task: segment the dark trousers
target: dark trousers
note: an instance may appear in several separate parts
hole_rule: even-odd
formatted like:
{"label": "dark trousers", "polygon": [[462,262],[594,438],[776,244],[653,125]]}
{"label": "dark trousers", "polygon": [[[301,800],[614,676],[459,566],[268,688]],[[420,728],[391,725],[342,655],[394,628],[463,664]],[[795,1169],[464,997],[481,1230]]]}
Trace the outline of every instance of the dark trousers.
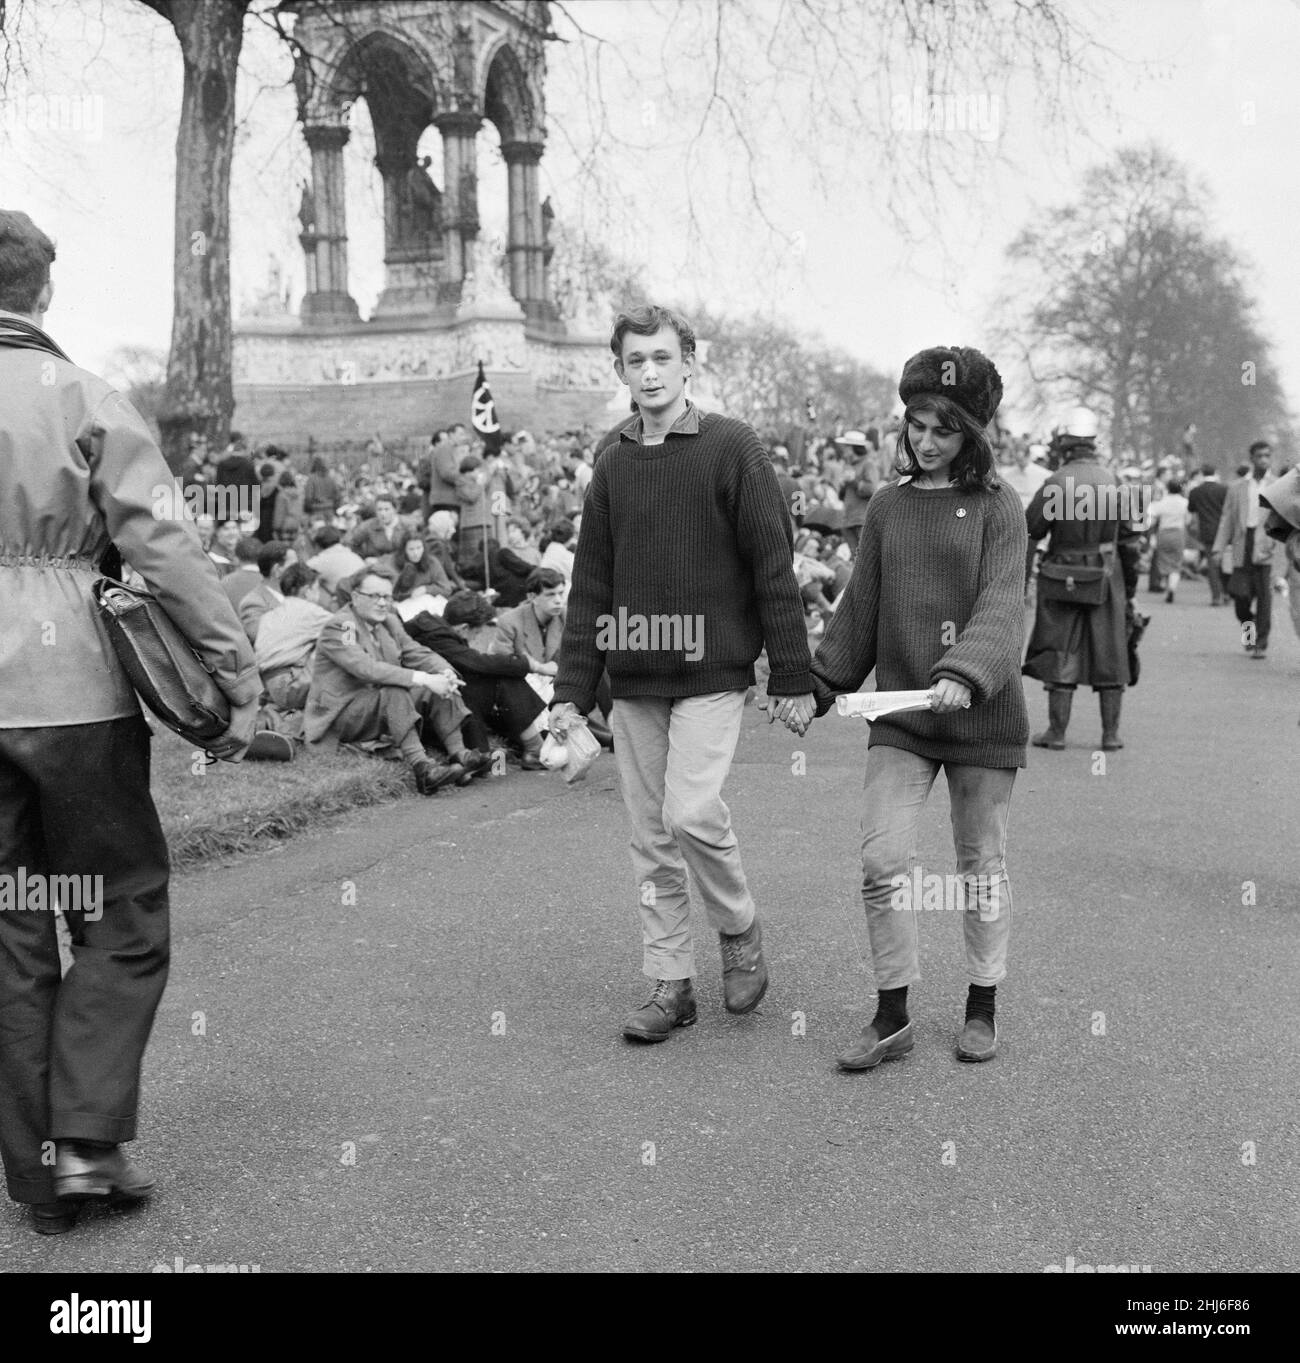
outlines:
{"label": "dark trousers", "polygon": [[141,1061],[169,970],[168,851],[149,789],[150,734],[142,717],[46,728],[0,729],[0,873],[13,878],[58,875],[103,877],[100,904],[67,914],[75,962],[61,979],[54,913],[49,908],[0,910],[0,1148],[9,1196],[20,1203],[54,1201],[54,1170],[45,1143],[63,1138],[119,1143],[135,1138]]}
{"label": "dark trousers", "polygon": [[1271,627],[1272,589],[1270,564],[1252,563],[1256,530],[1250,527],[1246,532],[1243,572],[1248,593],[1233,596],[1235,615],[1241,624],[1253,623],[1255,627],[1254,645],[1262,650],[1267,648]]}
{"label": "dark trousers", "polygon": [[472,714],[483,724],[510,738],[518,739],[546,708],[538,693],[522,678],[466,673],[460,696]]}

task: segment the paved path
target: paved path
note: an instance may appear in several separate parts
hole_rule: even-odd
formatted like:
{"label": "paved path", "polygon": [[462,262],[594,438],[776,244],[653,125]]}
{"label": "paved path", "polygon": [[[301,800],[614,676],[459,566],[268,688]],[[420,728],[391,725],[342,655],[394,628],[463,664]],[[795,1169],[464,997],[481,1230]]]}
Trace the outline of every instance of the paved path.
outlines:
{"label": "paved path", "polygon": [[[1143,680],[1125,706],[1126,749],[1095,772],[1096,702],[1081,696],[1064,754],[1032,753],[1015,791],[1009,854],[1016,904],[1010,975],[998,1000],[1003,1053],[990,1065],[962,1066],[951,1050],[965,992],[956,915],[933,912],[922,921],[923,981],[911,991],[918,1047],[907,1061],[855,1076],[836,1072],[832,1056],[871,1013],[865,929],[856,891],[856,808],[866,730],[831,716],[800,743],[748,712],[728,794],[763,917],[774,983],[759,1013],[739,1020],[723,1012],[715,947],[704,944],[699,1025],[658,1047],[625,1045],[618,1025],[643,994],[623,813],[609,756],[582,787],[522,772],[448,796],[361,812],[275,852],[175,881],[176,962],[148,1057],[140,1155],[162,1186],[148,1211],[93,1216],[61,1240],[35,1238],[13,1208],[0,1212],[0,1267],[145,1270],[177,1259],[285,1270],[868,1269],[1035,1270],[1065,1262],[1150,1264],[1156,1271],[1294,1268],[1300,1254],[1297,979],[1300,974],[1300,819],[1296,818],[1300,652],[1283,609],[1269,662],[1246,660],[1229,610],[1209,610],[1201,584],[1186,584],[1176,607],[1153,601]],[[921,858],[934,870],[952,869],[942,782],[922,825]],[[1036,683],[1028,694],[1036,728],[1046,708]],[[807,775],[791,774],[795,748],[807,751]]]}

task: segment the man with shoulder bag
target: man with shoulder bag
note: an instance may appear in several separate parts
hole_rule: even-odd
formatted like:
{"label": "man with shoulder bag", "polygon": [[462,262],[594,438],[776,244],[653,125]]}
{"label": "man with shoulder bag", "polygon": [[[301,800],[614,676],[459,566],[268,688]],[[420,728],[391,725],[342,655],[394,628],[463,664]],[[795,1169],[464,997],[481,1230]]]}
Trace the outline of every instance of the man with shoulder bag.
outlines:
{"label": "man with shoulder bag", "polygon": [[[168,851],[149,788],[150,735],[134,690],[94,603],[102,562],[119,556],[139,574],[155,601],[200,659],[230,710],[229,728],[205,742],[212,755],[239,761],[252,737],[260,685],[251,646],[185,511],[159,515],[174,487],[171,474],[141,417],[110,385],[72,363],[40,325],[51,300],[52,242],[23,212],[0,211],[0,577],[0,1149],[10,1198],[33,1207],[35,1230],[50,1235],[69,1230],[83,1199],[143,1198],[154,1183],[127,1160],[120,1146],[135,1138],[142,1057],[169,969]],[[54,909],[57,903],[69,925],[73,963],[61,976]]]}

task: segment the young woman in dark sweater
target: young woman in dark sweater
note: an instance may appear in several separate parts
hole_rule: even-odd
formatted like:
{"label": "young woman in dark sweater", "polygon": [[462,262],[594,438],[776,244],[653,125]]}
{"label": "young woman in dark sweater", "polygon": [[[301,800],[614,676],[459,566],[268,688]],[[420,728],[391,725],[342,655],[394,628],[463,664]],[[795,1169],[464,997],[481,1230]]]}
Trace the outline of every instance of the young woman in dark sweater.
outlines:
{"label": "young woman in dark sweater", "polygon": [[[1025,765],[1028,722],[1020,674],[1026,523],[1019,496],[999,481],[985,429],[1001,400],[1002,384],[993,363],[973,348],[935,348],[916,355],[906,364],[898,390],[907,408],[894,465],[903,478],[875,493],[868,506],[855,568],[813,662],[817,715],[827,712],[838,693],[858,691],[874,669],[878,691],[931,690],[930,710],[895,713],[873,722],[867,760],[862,827],[863,889],[879,1001],[876,1016],[837,1062],[845,1069],[867,1069],[910,1052],[914,1043],[906,1002],[908,987],[918,979],[917,913],[933,907],[962,907],[966,961],[971,983],[957,1054],[966,1061],[991,1060],[997,1048],[993,995],[1006,970],[1011,904],[1005,861],[1008,812],[1016,770]],[[910,864],[917,820],[941,767],[945,771],[951,803],[957,877],[921,876]],[[774,712],[798,733],[808,722],[806,709],[785,701]]]}

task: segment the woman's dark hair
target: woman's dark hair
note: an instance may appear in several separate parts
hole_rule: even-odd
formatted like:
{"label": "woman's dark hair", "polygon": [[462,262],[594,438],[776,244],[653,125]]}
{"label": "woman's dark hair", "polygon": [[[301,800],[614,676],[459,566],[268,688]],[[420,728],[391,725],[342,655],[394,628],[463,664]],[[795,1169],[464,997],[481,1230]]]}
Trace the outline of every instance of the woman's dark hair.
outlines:
{"label": "woman's dark hair", "polygon": [[543,552],[548,548],[551,543],[559,543],[564,547],[574,538],[575,528],[573,522],[565,517],[555,522],[539,542],[539,550]]}
{"label": "woman's dark hair", "polygon": [[427,546],[423,534],[417,530],[412,530],[403,535],[399,553],[404,555],[408,544],[413,541],[420,543],[422,553],[422,557],[427,557],[428,553]]}
{"label": "woman's dark hair", "polygon": [[894,467],[901,476],[916,476],[922,472],[908,441],[908,427],[916,414],[929,413],[937,417],[946,429],[963,433],[963,443],[950,468],[949,475],[963,492],[994,491],[1000,487],[993,450],[985,430],[970,413],[949,398],[936,395],[926,395],[907,405],[898,439]]}
{"label": "woman's dark hair", "polygon": [[324,459],[320,456],[316,456],[310,463],[309,470],[310,474],[327,474],[328,470]]}
{"label": "woman's dark hair", "polygon": [[1179,478],[1171,478],[1166,485],[1166,490],[1169,495],[1182,495],[1184,488],[1184,484]]}

